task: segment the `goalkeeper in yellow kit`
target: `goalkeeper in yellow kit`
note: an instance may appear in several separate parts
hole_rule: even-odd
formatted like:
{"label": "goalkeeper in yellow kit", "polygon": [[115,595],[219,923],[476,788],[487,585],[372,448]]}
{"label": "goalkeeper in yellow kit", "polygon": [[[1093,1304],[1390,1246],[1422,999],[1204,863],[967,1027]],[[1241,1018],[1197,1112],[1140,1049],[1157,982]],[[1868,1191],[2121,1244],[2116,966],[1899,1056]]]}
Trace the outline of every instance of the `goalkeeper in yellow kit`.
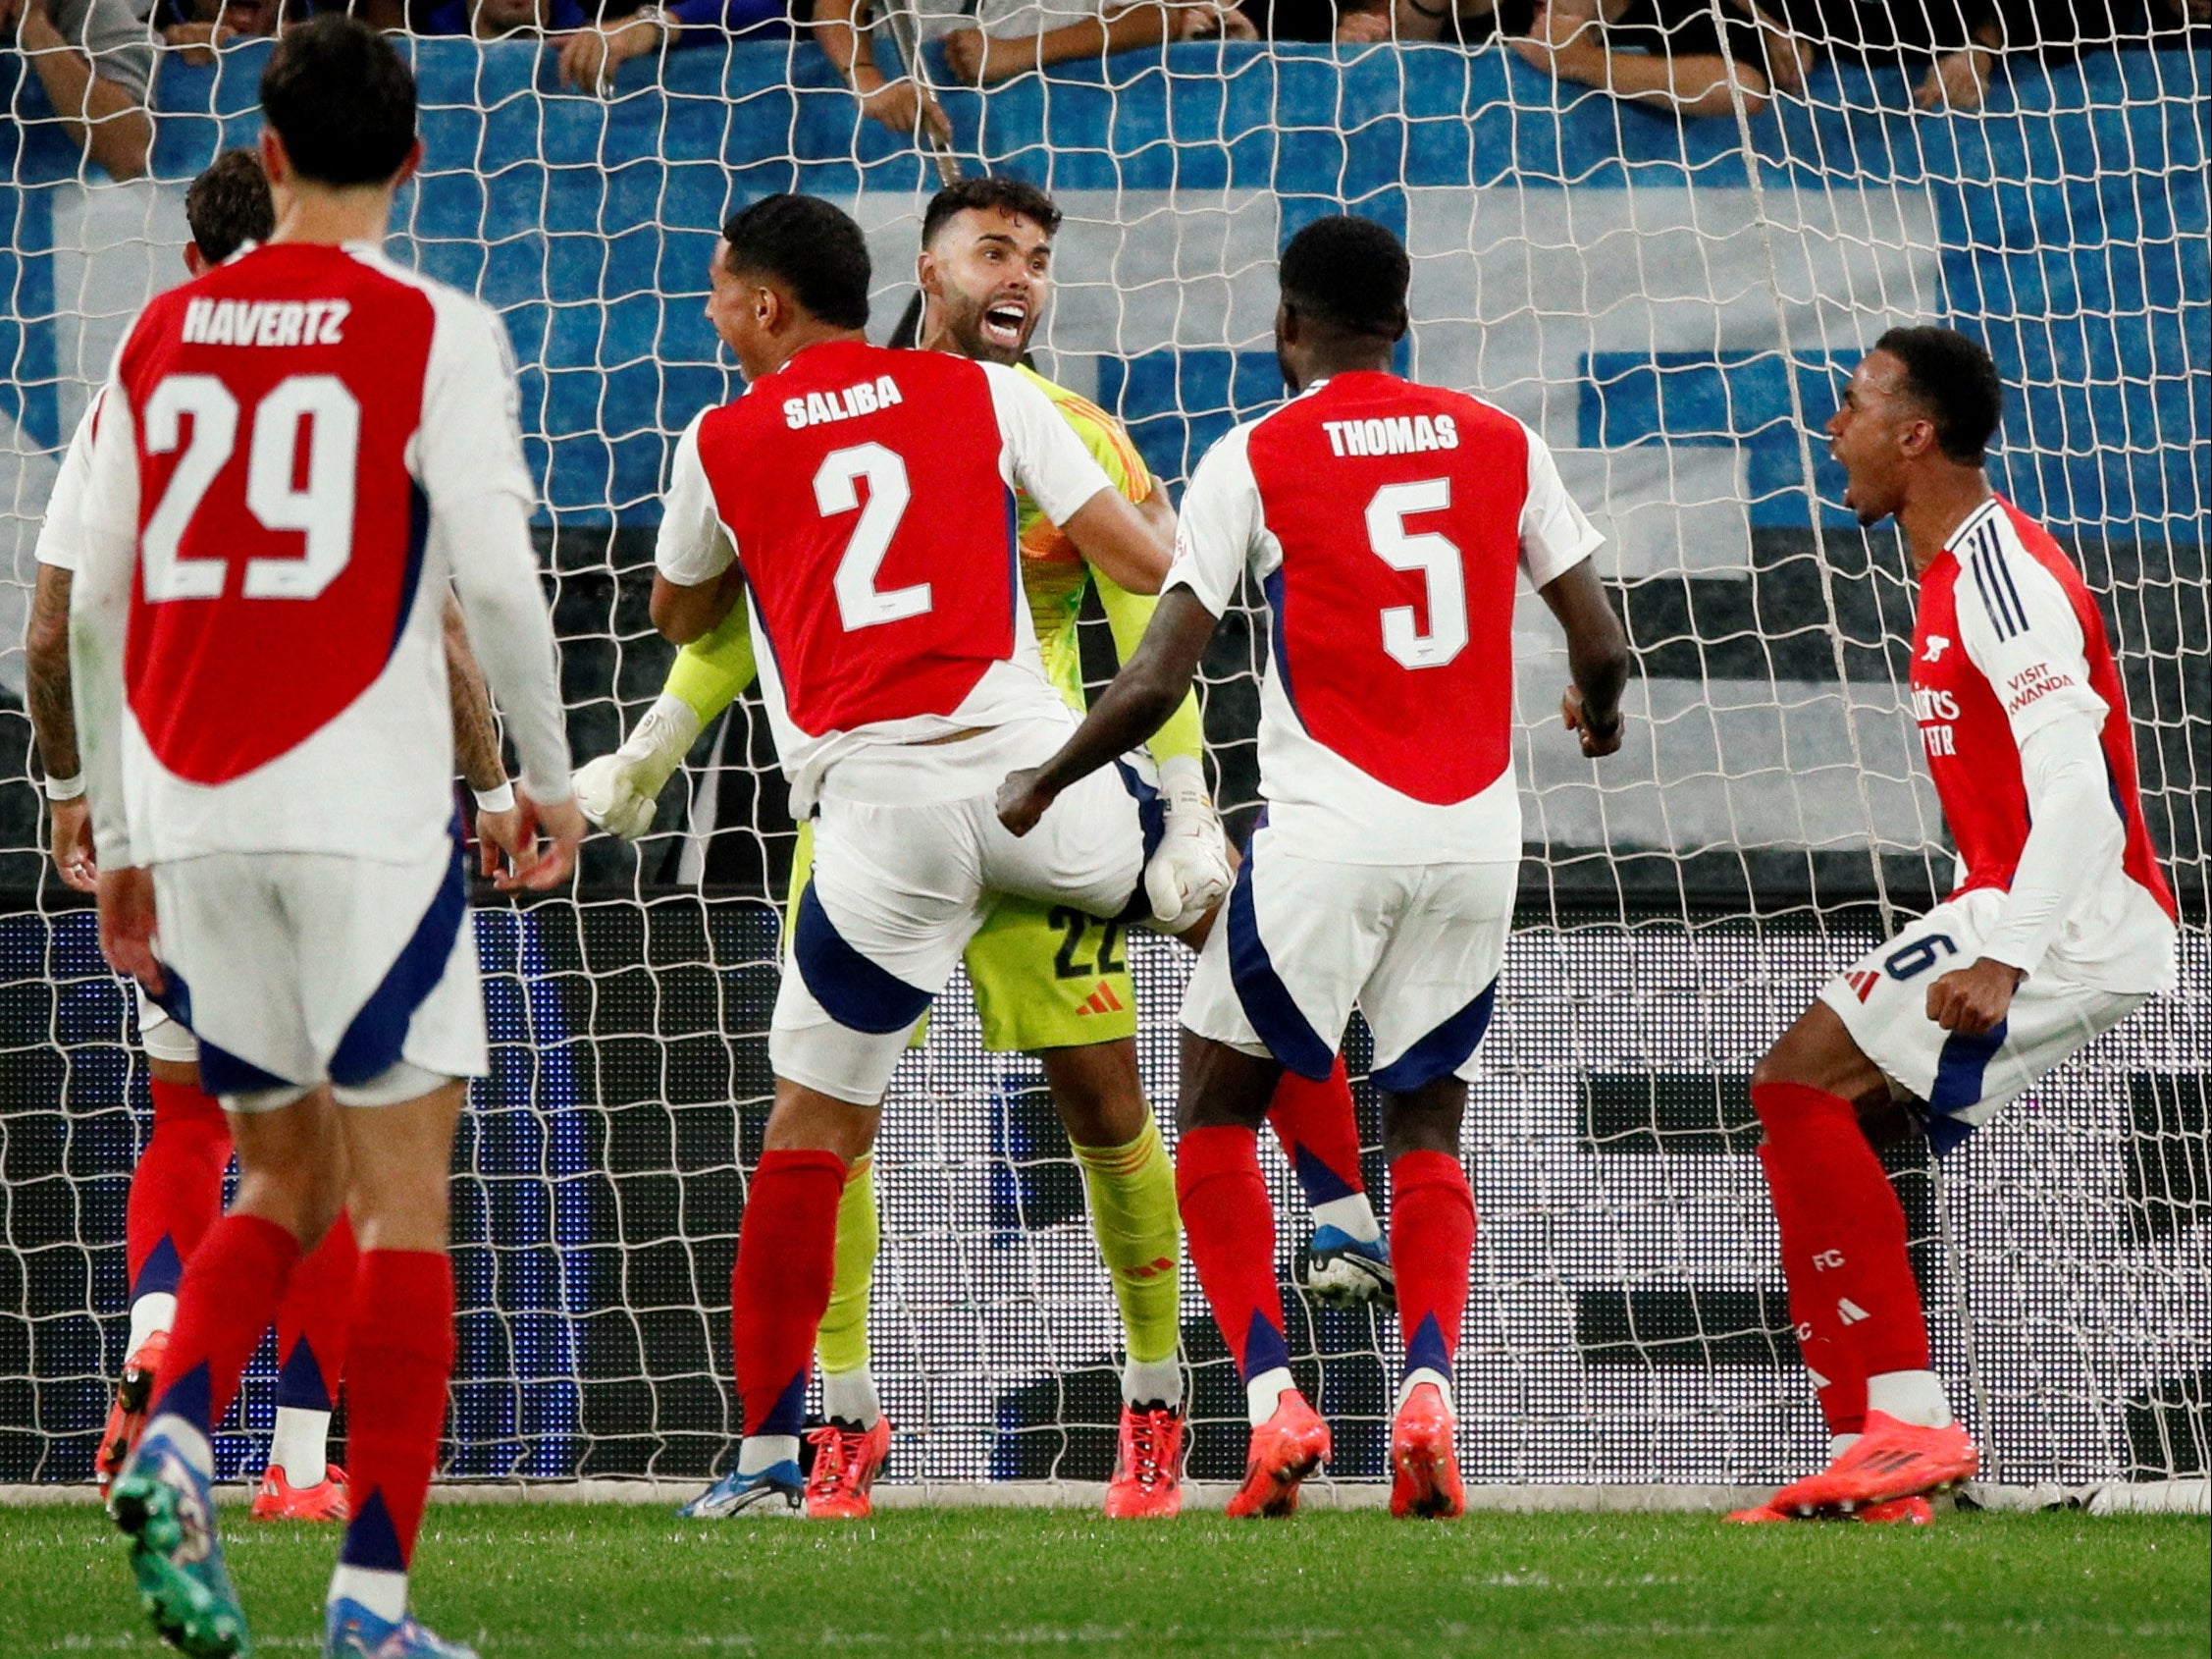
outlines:
{"label": "goalkeeper in yellow kit", "polygon": [[[965,953],[988,1050],[1037,1053],[1085,1183],[1092,1226],[1114,1286],[1127,1347],[1117,1464],[1105,1502],[1109,1517],[1168,1516],[1179,1510],[1184,1420],[1179,1343],[1179,1228],[1174,1171],[1141,1089],[1134,1050],[1135,1005],[1121,927],[1071,909],[1003,900]],[[939,192],[925,212],[919,273],[927,303],[922,346],[1011,365],[1022,359],[1049,294],[1051,242],[1062,216],[1047,194],[1016,179],[966,180]],[[854,1163],[839,1213],[833,1296],[817,1336],[826,1425],[816,1432],[807,1512],[825,1517],[868,1514],[869,1486],[888,1452],[889,1435],[869,1365],[867,1309],[879,1233],[869,1159]],[[743,605],[711,632],[679,653],[662,696],[621,748],[577,774],[578,801],[592,822],[633,840],[651,827],[658,795],[706,724],[753,682],[756,663]],[[1317,1241],[1342,1240],[1308,1277],[1314,1289],[1351,1299],[1388,1296],[1391,1269],[1359,1179],[1350,1096],[1341,1067],[1327,1085],[1288,1077],[1276,1126],[1316,1208]],[[1094,582],[1120,656],[1132,652],[1155,607],[1092,568],[1024,496],[1018,503],[1023,580],[1047,672],[1076,709],[1084,707],[1077,624],[1085,590]],[[1121,425],[1094,404],[1026,369],[1158,535],[1164,561],[1174,539],[1174,512]],[[1202,726],[1193,695],[1151,742],[1169,818],[1220,833],[1202,772]],[[810,839],[803,825],[791,891],[807,881]]]}

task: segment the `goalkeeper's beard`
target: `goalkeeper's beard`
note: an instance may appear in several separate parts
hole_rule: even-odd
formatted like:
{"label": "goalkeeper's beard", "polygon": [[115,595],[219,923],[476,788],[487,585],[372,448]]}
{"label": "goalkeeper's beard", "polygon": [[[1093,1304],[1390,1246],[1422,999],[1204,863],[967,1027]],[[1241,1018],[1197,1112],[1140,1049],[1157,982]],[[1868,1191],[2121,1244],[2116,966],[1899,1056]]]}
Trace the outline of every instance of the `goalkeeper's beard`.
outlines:
{"label": "goalkeeper's beard", "polygon": [[1042,309],[1031,310],[1019,339],[1011,348],[987,339],[982,331],[982,320],[990,301],[978,302],[947,293],[939,301],[944,334],[957,353],[972,360],[1015,367],[1027,356]]}

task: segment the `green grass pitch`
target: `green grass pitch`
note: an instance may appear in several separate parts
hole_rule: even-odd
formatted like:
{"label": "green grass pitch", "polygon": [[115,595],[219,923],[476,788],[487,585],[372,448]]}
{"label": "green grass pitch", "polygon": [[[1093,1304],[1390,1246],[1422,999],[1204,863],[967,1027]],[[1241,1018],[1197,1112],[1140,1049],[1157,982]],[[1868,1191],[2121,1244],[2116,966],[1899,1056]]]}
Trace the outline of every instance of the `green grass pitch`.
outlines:
{"label": "green grass pitch", "polygon": [[[750,1521],[702,1525],[641,1507],[442,1505],[430,1511],[417,1559],[419,1612],[445,1634],[477,1642],[488,1659],[511,1655],[797,1653],[1396,1654],[1883,1656],[2204,1655],[2212,1638],[2212,1556],[2203,1520],[1946,1513],[1926,1531],[1831,1524],[1724,1529],[1712,1517],[1480,1514],[1452,1525],[1396,1523],[1376,1512],[1319,1513],[1266,1525],[1192,1515],[1171,1525],[1115,1525],[1071,1511],[898,1511],[855,1526]],[[0,1510],[0,1640],[8,1654],[157,1653],[130,1592],[123,1543],[95,1509]],[[229,1555],[264,1653],[313,1653],[335,1534],[295,1525],[254,1526],[228,1513]]]}

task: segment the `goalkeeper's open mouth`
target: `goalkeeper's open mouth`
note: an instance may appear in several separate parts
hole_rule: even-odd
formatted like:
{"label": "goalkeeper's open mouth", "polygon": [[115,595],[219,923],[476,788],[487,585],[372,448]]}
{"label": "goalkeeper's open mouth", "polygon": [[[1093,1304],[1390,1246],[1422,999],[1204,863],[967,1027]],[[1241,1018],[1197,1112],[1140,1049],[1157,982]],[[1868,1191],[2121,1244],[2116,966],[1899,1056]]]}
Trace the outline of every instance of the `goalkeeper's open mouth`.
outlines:
{"label": "goalkeeper's open mouth", "polygon": [[997,301],[985,308],[981,320],[982,334],[994,345],[1010,349],[1019,349],[1023,344],[1030,310],[1025,301],[1018,300]]}

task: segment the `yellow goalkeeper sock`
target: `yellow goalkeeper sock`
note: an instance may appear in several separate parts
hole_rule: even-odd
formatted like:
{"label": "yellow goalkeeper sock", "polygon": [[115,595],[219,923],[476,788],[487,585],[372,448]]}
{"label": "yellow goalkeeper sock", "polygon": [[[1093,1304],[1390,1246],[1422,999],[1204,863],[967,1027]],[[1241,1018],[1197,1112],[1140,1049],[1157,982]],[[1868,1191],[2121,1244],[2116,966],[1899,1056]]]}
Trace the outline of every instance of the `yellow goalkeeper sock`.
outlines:
{"label": "yellow goalkeeper sock", "polygon": [[746,690],[757,675],[757,659],[751,638],[746,605],[742,597],[720,623],[703,637],[683,647],[671,665],[664,687],[664,694],[678,698],[691,707],[704,726]]}
{"label": "yellow goalkeeper sock", "polygon": [[816,1354],[824,1376],[824,1415],[872,1426],[879,1410],[871,1372],[868,1326],[873,1267],[879,1249],[879,1223],[870,1155],[852,1162],[842,1191],[837,1215],[831,1297],[817,1332]]}
{"label": "yellow goalkeeper sock", "polygon": [[1157,1399],[1176,1405],[1181,1397],[1178,1257],[1180,1228],[1174,1172],[1156,1121],[1148,1115],[1142,1133],[1123,1146],[1100,1148],[1075,1146],[1072,1151],[1082,1170],[1094,1235],[1110,1275],[1123,1321],[1131,1365],[1125,1376],[1125,1395],[1133,1403]]}

